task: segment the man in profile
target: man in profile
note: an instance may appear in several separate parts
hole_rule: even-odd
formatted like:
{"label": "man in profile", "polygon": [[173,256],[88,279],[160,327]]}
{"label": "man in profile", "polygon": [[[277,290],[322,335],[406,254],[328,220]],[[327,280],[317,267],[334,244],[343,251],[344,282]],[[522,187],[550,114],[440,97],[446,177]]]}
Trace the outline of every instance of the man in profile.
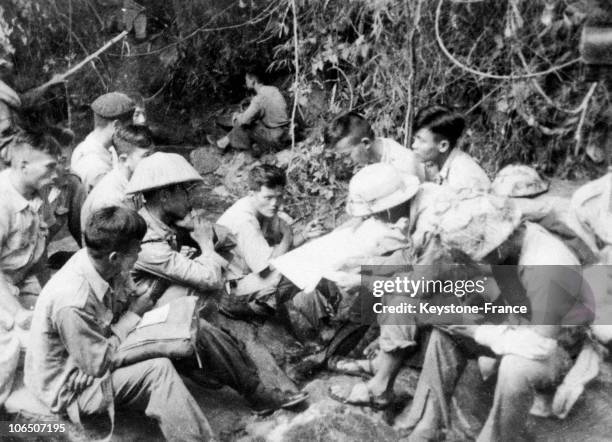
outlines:
{"label": "man in profile", "polygon": [[242,112],[233,115],[232,122],[233,128],[228,134],[215,142],[211,140],[219,149],[224,150],[231,146],[236,149],[249,150],[256,144],[259,150],[273,150],[280,146],[287,132],[289,120],[287,112],[287,104],[280,90],[273,86],[264,85],[255,73],[247,73],[245,77],[245,85],[248,90],[253,90],[256,94],[252,99],[248,108]]}

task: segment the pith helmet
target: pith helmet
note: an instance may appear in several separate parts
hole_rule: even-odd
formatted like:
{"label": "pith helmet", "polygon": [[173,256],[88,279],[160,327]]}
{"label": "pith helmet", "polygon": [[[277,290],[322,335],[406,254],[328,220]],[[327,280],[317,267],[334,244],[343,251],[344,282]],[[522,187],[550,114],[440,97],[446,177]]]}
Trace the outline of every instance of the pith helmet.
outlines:
{"label": "pith helmet", "polygon": [[475,192],[462,191],[457,193],[456,197],[450,200],[445,210],[435,215],[439,218],[438,228],[442,242],[448,246],[462,251],[476,261],[480,260],[498,247],[508,239],[521,222],[521,213],[511,199],[495,195]]}
{"label": "pith helmet", "polygon": [[419,188],[419,179],[415,176],[400,174],[391,164],[377,163],[365,167],[355,174],[349,184],[348,200],[346,209],[348,214],[355,217],[371,215],[391,208],[409,200],[416,194]]}
{"label": "pith helmet", "polygon": [[104,118],[110,119],[118,117],[129,112],[133,112],[135,109],[135,103],[130,97],[123,93],[119,92],[111,92],[102,95],[92,102],[91,107],[92,111]]}
{"label": "pith helmet", "polygon": [[21,101],[18,95],[14,90],[1,80],[0,81],[0,101],[4,102],[11,107],[16,108],[21,108]]}
{"label": "pith helmet", "polygon": [[513,197],[528,197],[538,195],[547,191],[549,186],[548,182],[543,180],[535,169],[526,165],[509,165],[500,170],[492,184],[492,192],[498,194]]}
{"label": "pith helmet", "polygon": [[141,160],[135,169],[127,188],[126,193],[131,194],[182,183],[202,181],[202,177],[198,173],[188,162],[187,160],[178,154],[157,152]]}

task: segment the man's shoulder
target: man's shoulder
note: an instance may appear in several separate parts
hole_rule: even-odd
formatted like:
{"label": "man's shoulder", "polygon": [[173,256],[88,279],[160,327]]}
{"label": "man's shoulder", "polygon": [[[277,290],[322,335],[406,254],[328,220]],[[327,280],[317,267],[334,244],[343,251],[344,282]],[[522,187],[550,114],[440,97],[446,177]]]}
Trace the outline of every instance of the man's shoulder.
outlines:
{"label": "man's shoulder", "polygon": [[52,305],[54,311],[58,311],[63,308],[68,307],[72,307],[81,309],[85,307],[91,294],[90,286],[84,276],[79,272],[77,267],[73,265],[69,262],[51,278],[41,291],[40,298],[40,302]]}
{"label": "man's shoulder", "polygon": [[572,197],[572,206],[577,209],[585,207],[597,202],[604,194],[608,184],[607,181],[612,180],[612,176],[609,174],[604,175],[604,176],[589,182],[577,189]]}
{"label": "man's shoulder", "polygon": [[217,223],[233,230],[237,226],[241,224],[256,221],[256,217],[250,197],[246,196],[238,200],[223,213],[218,220]]}

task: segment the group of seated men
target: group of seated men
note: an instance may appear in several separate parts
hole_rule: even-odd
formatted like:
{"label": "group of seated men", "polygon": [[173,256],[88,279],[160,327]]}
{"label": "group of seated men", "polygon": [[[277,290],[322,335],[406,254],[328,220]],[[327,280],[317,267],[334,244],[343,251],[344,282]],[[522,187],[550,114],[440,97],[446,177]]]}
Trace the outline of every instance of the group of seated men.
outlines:
{"label": "group of seated men", "polygon": [[[203,180],[191,164],[178,154],[155,152],[149,129],[133,122],[134,102],[122,93],[105,94],[92,103],[95,128],[72,154],[70,166],[87,198],[67,210],[77,210],[80,224],[75,240],[84,244],[41,288],[39,273],[49,241],[48,207],[56,183],[62,150],[53,136],[21,132],[10,138],[9,166],[0,175],[0,346],[17,351],[27,345],[23,380],[31,393],[54,413],[64,413],[77,423],[81,415],[95,414],[123,407],[139,410],[156,420],[168,440],[213,440],[217,437],[178,373],[205,384],[212,380],[242,394],[256,412],[265,413],[302,403],[308,395],[266,386],[242,343],[216,323],[216,309],[234,319],[284,315],[294,336],[307,342],[329,325],[337,305],[324,290],[299,291],[270,261],[324,232],[316,221],[296,235],[281,210],[286,177],[283,170],[271,165],[255,165],[249,173],[249,194],[236,202],[213,225],[191,207],[190,188]],[[480,272],[491,274],[490,301],[501,306],[511,301],[504,296],[518,291],[534,312],[546,312],[548,318],[522,317],[495,324],[483,318],[476,324],[435,326],[417,318],[400,325],[380,319],[380,334],[369,349],[376,359],[335,359],[329,368],[373,376],[347,391],[333,387],[329,395],[343,403],[384,408],[392,404],[395,379],[405,359],[414,354],[429,333],[422,372],[409,413],[396,424],[414,440],[439,440],[442,432],[450,427],[451,397],[468,358],[479,357],[498,375],[493,406],[478,440],[527,439],[524,421],[540,389],[557,389],[552,410],[562,416],[572,407],[588,379],[583,366],[599,340],[607,343],[610,331],[593,325],[593,315],[575,313],[571,327],[562,323],[572,309],[549,307],[566,305],[564,297],[581,298],[581,284],[573,293],[553,292],[542,286],[538,266],[552,265],[574,267],[595,262],[610,264],[610,175],[587,185],[576,193],[569,227],[526,221],[509,198],[490,194],[490,180],[475,160],[456,146],[466,125],[462,116],[443,106],[430,106],[417,115],[412,150],[388,138],[376,137],[366,119],[352,112],[335,119],[326,130],[326,146],[364,166],[351,180],[346,210],[358,223],[371,218],[403,233],[406,247],[363,257],[363,264],[438,264],[455,260],[457,248],[471,263],[472,278]],[[123,366],[114,355],[146,311],[194,294],[213,306],[202,309],[195,346],[196,357],[174,360],[158,357]],[[360,289],[361,276],[356,269],[329,276],[342,297]],[[11,390],[12,381],[0,376],[0,404]],[[511,264],[521,269],[496,275],[497,264]],[[16,370],[16,362],[8,361],[7,372]]]}

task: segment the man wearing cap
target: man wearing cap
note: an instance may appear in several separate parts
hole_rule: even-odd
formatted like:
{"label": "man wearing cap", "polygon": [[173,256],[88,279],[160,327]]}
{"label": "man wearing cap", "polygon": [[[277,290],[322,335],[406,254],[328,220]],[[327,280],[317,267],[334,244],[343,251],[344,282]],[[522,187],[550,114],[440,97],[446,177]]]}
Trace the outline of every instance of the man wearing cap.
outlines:
{"label": "man wearing cap", "polygon": [[[375,217],[397,226],[410,241],[411,247],[389,256],[373,257],[360,261],[361,265],[405,265],[414,264],[415,256],[422,254],[428,243],[429,234],[435,230],[436,218],[424,215],[427,208],[435,205],[448,196],[449,192],[432,183],[424,183],[420,185],[418,177],[399,173],[397,169],[388,164],[380,163],[364,167],[350,180],[347,212],[354,217]],[[335,399],[345,403],[370,406],[380,408],[388,405],[392,402],[394,381],[404,359],[417,350],[417,327],[412,323],[404,325],[395,325],[381,324],[381,336],[378,343],[380,347],[376,360],[354,360],[344,359],[339,363],[334,361],[330,369],[359,374],[374,374],[369,381],[356,384],[353,388],[347,391],[337,386],[331,386],[330,395]],[[361,276],[357,274],[337,279],[341,286],[346,290],[355,289],[361,284]]]}
{"label": "man wearing cap", "polygon": [[113,136],[113,145],[117,153],[117,162],[111,171],[105,175],[89,194],[84,202],[81,214],[81,225],[83,229],[89,216],[95,211],[104,207],[115,206],[120,206],[139,210],[141,205],[137,198],[125,196],[128,182],[139,162],[150,153],[153,146],[151,133],[146,126],[128,125],[117,128]]}
{"label": "man wearing cap", "polygon": [[438,440],[444,427],[450,429],[450,406],[455,387],[470,357],[491,356],[497,360],[497,381],[492,408],[477,441],[506,440],[532,440],[524,424],[538,390],[558,387],[552,407],[553,413],[563,417],[576,399],[574,392],[580,392],[580,377],[572,367],[572,360],[583,346],[586,328],[593,318],[592,306],[582,280],[580,262],[576,256],[562,240],[535,223],[521,222],[519,212],[508,200],[478,194],[457,199],[448,210],[434,208],[434,214],[439,217],[439,239],[446,248],[462,250],[473,261],[492,265],[492,274],[496,283],[496,290],[486,294],[500,305],[526,305],[529,315],[516,314],[500,315],[483,314],[477,325],[448,325],[434,328],[429,341],[421,374],[410,411],[398,426],[411,432],[410,440]]}
{"label": "man wearing cap", "polygon": [[[146,220],[147,230],[135,267],[134,278],[138,288],[152,291],[154,299],[159,299],[158,305],[166,303],[177,297],[196,294],[212,305],[224,286],[223,267],[228,263],[214,251],[212,226],[201,215],[192,217],[187,185],[203,181],[196,170],[180,155],[169,153],[156,153],[140,161],[127,187],[127,194],[142,193],[145,203],[139,213]],[[245,397],[257,411],[261,412],[297,404],[307,399],[305,394],[286,393],[264,386],[253,362],[236,339],[207,321],[201,318],[198,335],[197,350],[201,360],[205,361],[204,374],[233,388]],[[200,256],[181,253],[183,243],[178,235],[180,226],[185,226],[199,248]],[[191,372],[198,371],[197,367],[184,367]],[[187,365],[187,361],[181,361],[182,365]]]}
{"label": "man wearing cap", "polygon": [[71,159],[71,168],[81,179],[88,192],[98,183],[103,176],[111,170],[113,164],[112,145],[112,137],[118,125],[132,123],[135,106],[133,101],[125,94],[118,92],[110,92],[99,97],[92,103],[91,108],[94,114],[94,129],[73,151]]}
{"label": "man wearing cap", "polygon": [[325,142],[328,147],[341,154],[349,154],[352,161],[361,166],[380,162],[390,164],[404,174],[419,177],[420,181],[424,181],[424,167],[415,154],[413,150],[406,148],[390,138],[376,137],[368,121],[361,115],[354,113],[347,113],[336,118],[325,129]]}
{"label": "man wearing cap", "polygon": [[416,116],[414,126],[414,137],[412,148],[415,154],[425,166],[425,181],[430,181],[457,189],[465,188],[485,191],[489,191],[490,181],[485,172],[470,155],[457,148],[457,143],[465,128],[465,121],[463,116],[452,111],[446,107],[434,105],[421,109]]}

